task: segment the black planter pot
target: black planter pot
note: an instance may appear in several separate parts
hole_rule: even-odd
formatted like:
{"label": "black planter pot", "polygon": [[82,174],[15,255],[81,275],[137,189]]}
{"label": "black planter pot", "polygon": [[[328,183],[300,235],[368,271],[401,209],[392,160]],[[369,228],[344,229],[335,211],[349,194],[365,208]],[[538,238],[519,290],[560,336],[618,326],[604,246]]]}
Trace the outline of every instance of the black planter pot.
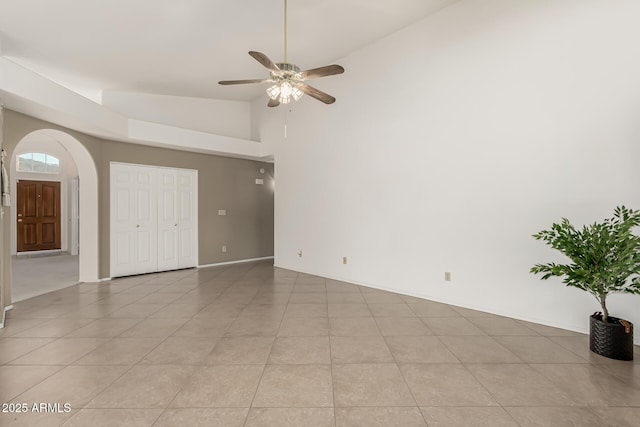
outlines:
{"label": "black planter pot", "polygon": [[590,350],[595,353],[612,359],[629,361],[633,359],[634,348],[633,343],[633,324],[624,320],[609,316],[607,323],[603,322],[601,313],[597,312],[590,316]]}

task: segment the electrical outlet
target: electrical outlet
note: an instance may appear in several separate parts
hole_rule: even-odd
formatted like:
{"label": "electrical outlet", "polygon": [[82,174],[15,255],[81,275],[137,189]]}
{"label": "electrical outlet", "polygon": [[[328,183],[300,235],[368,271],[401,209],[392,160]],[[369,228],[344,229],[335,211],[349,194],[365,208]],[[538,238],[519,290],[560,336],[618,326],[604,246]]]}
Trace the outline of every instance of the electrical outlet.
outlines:
{"label": "electrical outlet", "polygon": [[347,262],[347,257],[345,257],[347,256],[343,257],[343,264],[345,264],[346,266]]}
{"label": "electrical outlet", "polygon": [[222,252],[225,253],[227,252],[227,247],[228,246],[224,245],[222,247]]}
{"label": "electrical outlet", "polygon": [[444,276],[444,280],[450,282],[451,280],[451,272],[445,272]]}
{"label": "electrical outlet", "polygon": [[303,253],[302,255],[302,250],[298,250],[298,252],[297,252],[299,257],[302,257]]}

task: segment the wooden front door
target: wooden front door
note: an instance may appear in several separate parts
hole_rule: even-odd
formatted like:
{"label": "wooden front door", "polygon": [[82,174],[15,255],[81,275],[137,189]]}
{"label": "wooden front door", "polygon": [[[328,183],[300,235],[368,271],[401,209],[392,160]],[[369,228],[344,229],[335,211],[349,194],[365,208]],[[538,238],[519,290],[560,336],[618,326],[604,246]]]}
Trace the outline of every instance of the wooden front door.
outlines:
{"label": "wooden front door", "polygon": [[17,185],[17,252],[61,249],[60,189],[60,182],[18,180]]}

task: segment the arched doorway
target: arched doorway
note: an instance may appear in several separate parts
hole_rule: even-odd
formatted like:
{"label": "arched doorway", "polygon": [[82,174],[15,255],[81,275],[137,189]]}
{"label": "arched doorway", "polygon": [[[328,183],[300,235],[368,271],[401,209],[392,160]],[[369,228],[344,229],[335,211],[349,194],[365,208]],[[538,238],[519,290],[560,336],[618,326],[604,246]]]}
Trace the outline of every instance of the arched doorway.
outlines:
{"label": "arched doorway", "polygon": [[[85,147],[74,137],[64,132],[52,129],[42,129],[30,133],[24,136],[17,145],[12,155],[12,164],[15,164],[15,156],[22,151],[20,147],[23,142],[27,143],[37,137],[53,140],[65,149],[75,164],[79,181],[79,193],[78,207],[79,219],[78,281],[83,282],[95,282],[99,281],[98,270],[98,187],[97,170],[93,159]],[[12,209],[10,218],[12,230],[12,237],[16,237],[17,219],[15,209]]]}

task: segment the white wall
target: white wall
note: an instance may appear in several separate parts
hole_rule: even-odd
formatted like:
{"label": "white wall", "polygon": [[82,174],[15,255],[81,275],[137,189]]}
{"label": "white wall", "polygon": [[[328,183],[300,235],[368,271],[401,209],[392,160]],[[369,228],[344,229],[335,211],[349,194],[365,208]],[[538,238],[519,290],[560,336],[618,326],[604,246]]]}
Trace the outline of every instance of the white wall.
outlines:
{"label": "white wall", "polygon": [[[52,181],[61,183],[61,251],[70,251],[71,233],[71,180],[78,175],[77,167],[71,155],[60,143],[50,136],[38,132],[27,136],[20,142],[11,161],[11,187],[12,201],[11,210],[12,218],[16,218],[17,198],[16,182],[21,179],[26,180]],[[50,154],[60,159],[60,174],[55,174],[16,172],[16,156],[25,153],[34,152]],[[12,255],[17,254],[17,228],[14,223],[12,227]]]}
{"label": "white wall", "polygon": [[[580,331],[588,330],[588,316],[600,307],[588,293],[565,287],[557,278],[544,282],[527,272],[534,263],[563,259],[530,235],[565,216],[578,223],[609,217],[618,203],[640,209],[640,167],[640,30],[640,2],[597,0],[469,0],[460,2],[416,24],[337,61],[346,68],[345,75],[318,80],[313,85],[336,96],[338,102],[330,107],[305,97],[287,113],[288,139],[283,139],[284,110],[260,108],[257,100],[252,109],[260,125],[254,131],[274,153],[276,172],[275,213],[275,263],[279,266]],[[610,299],[610,313],[636,323],[636,342],[640,342],[640,296],[618,296]],[[445,270],[453,273],[451,283],[443,281]],[[349,256],[349,265],[342,265],[342,256]]]}
{"label": "white wall", "polygon": [[101,104],[130,118],[156,123],[220,135],[243,139],[250,139],[251,131],[250,103],[246,102],[187,97],[112,91],[103,91]]}

